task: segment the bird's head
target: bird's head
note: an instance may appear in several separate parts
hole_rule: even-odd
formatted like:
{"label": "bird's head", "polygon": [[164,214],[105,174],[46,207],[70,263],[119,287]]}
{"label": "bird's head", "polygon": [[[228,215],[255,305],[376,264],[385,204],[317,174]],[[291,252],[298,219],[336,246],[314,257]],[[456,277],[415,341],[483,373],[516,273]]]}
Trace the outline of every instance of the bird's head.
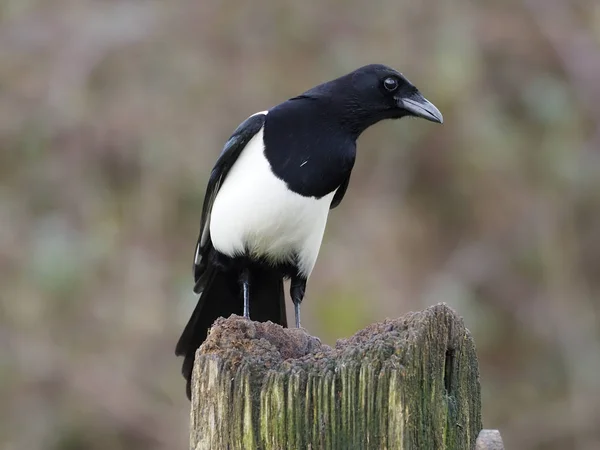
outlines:
{"label": "bird's head", "polygon": [[326,99],[338,112],[342,114],[345,120],[357,128],[358,133],[378,122],[385,119],[395,119],[410,116],[419,117],[434,122],[443,123],[443,117],[437,107],[427,100],[411,82],[399,72],[387,66],[378,64],[372,64],[360,68],[346,75],[318,86],[305,93],[303,97]]}

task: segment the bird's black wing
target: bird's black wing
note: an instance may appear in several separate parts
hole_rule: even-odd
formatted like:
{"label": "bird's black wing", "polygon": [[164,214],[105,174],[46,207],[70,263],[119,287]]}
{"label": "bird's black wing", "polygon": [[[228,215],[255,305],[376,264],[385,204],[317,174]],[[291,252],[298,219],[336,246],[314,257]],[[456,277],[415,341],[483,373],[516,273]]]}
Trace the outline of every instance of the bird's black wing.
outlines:
{"label": "bird's black wing", "polygon": [[338,206],[341,202],[344,196],[348,186],[350,178],[350,174],[349,173],[346,179],[345,179],[336,191],[332,200],[330,207],[330,209],[333,209]]}
{"label": "bird's black wing", "polygon": [[203,275],[206,269],[206,257],[212,248],[212,244],[210,238],[210,215],[214,201],[222,183],[233,165],[242,151],[252,138],[258,133],[265,123],[266,114],[262,113],[258,113],[250,117],[240,124],[226,143],[211,173],[206,190],[201,217],[200,232],[197,243],[195,252],[193,269],[195,283],[194,292],[198,293],[202,290],[203,280]]}

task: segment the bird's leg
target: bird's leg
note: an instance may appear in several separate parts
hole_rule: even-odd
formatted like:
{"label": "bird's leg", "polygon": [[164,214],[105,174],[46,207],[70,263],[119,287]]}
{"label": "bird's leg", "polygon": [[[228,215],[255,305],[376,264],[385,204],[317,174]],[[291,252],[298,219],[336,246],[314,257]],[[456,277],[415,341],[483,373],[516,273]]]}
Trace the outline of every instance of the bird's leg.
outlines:
{"label": "bird's leg", "polygon": [[249,307],[250,299],[250,273],[248,268],[244,268],[240,275],[240,281],[242,289],[243,297],[243,318],[250,319]]}
{"label": "bird's leg", "polygon": [[307,279],[298,275],[291,278],[290,294],[294,304],[295,314],[295,323],[297,328],[300,328],[300,305],[303,299],[305,294],[306,284]]}

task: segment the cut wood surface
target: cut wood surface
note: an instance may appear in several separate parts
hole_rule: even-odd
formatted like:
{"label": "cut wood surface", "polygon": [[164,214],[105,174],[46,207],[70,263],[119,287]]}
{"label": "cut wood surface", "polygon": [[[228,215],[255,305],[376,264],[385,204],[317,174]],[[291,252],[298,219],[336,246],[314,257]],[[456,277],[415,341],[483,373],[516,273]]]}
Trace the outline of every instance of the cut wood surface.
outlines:
{"label": "cut wood surface", "polygon": [[190,445],[193,450],[216,449],[272,450],[277,449],[411,449],[474,449],[481,427],[481,407],[478,365],[473,341],[461,318],[444,303],[424,310],[371,325],[347,339],[339,340],[333,349],[300,329],[286,329],[271,323],[257,323],[235,316],[217,320],[197,354],[193,377]]}

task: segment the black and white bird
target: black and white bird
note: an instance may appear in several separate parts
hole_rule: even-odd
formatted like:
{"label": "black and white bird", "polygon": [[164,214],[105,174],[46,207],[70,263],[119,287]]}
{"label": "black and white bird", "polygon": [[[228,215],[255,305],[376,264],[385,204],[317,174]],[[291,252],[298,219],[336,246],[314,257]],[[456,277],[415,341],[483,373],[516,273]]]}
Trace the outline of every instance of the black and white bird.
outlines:
{"label": "black and white bird", "polygon": [[356,154],[356,140],[368,127],[382,120],[414,116],[442,124],[442,114],[402,74],[387,66],[374,64],[365,66],[341,77],[317,86],[268,110],[252,115],[241,124],[226,143],[211,173],[206,192],[201,217],[200,233],[195,251],[194,264],[195,293],[199,294],[199,301],[176,346],[176,355],[184,357],[182,372],[187,381],[186,391],[189,399],[191,378],[195,354],[215,319],[236,314],[258,321],[271,321],[287,327],[283,280],[290,278],[290,294],[295,310],[295,325],[300,327],[300,305],[304,297],[306,284],[317,259],[329,211],[339,205],[347,189]]}

